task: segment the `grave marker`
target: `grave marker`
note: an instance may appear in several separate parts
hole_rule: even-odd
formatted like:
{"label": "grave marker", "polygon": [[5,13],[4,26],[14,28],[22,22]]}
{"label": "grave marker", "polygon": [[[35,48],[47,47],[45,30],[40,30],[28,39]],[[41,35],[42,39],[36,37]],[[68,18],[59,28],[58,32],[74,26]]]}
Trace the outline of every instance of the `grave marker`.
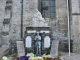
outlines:
{"label": "grave marker", "polygon": [[52,56],[58,56],[58,50],[59,40],[53,40],[52,42],[50,54]]}
{"label": "grave marker", "polygon": [[17,42],[17,47],[18,57],[23,56],[25,55],[25,51],[23,41],[17,41],[16,44]]}

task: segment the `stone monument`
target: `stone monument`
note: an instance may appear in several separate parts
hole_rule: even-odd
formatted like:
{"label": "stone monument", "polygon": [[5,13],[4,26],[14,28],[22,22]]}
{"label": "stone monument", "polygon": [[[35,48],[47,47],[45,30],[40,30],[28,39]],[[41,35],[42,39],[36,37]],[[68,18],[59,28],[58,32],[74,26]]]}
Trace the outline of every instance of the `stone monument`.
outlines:
{"label": "stone monument", "polygon": [[17,42],[17,47],[18,57],[23,56],[25,56],[25,51],[23,41],[17,41],[16,44]]}
{"label": "stone monument", "polygon": [[[50,38],[48,38],[47,40],[44,40],[44,37],[42,38],[42,35],[45,32],[45,34],[50,34],[49,29],[50,29],[50,26],[48,26],[48,24],[45,19],[43,18],[41,14],[37,9],[35,11],[37,12],[35,12],[30,23],[30,27],[28,27],[26,31],[27,31],[26,37],[27,35],[31,35],[32,36],[33,35],[33,38],[31,38],[32,39],[32,47],[30,48],[29,53],[31,49],[33,50],[34,54],[36,54],[36,55],[40,55],[45,52],[44,51],[47,50],[44,48],[47,47],[48,50],[50,46]],[[28,51],[28,47],[26,47],[26,51]],[[49,42],[49,44],[46,46],[46,43]],[[45,47],[42,46],[45,44]],[[28,43],[29,44],[27,40],[26,43]],[[35,31],[35,33],[33,32],[32,31]],[[45,41],[45,43],[43,43]],[[45,39],[47,38],[47,37]],[[31,31],[31,32],[30,32]],[[34,38],[34,39],[33,38]],[[29,39],[28,39],[29,40]],[[30,44],[31,45],[31,44]],[[43,52],[42,52],[43,51]]]}
{"label": "stone monument", "polygon": [[48,24],[44,18],[42,18],[42,16],[40,12],[36,9],[36,13],[34,14],[30,24],[31,24],[32,27],[48,27]]}
{"label": "stone monument", "polygon": [[52,56],[58,56],[58,50],[59,40],[53,40],[52,43],[50,54]]}

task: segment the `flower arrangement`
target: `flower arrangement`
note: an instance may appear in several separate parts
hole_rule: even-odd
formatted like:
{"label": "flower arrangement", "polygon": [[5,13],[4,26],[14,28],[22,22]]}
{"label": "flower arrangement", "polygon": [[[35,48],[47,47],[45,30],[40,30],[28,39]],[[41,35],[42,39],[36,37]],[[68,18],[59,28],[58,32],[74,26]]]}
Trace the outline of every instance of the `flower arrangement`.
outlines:
{"label": "flower arrangement", "polygon": [[44,60],[59,60],[59,57],[55,56],[54,56],[43,54],[43,56],[42,56]]}

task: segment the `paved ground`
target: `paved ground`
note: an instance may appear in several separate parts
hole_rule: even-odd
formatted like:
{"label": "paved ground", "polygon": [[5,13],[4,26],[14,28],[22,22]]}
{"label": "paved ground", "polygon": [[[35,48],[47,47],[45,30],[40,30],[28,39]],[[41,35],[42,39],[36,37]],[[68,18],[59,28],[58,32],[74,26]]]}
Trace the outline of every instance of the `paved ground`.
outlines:
{"label": "paved ground", "polygon": [[[76,53],[71,53],[71,56],[68,56],[68,54],[64,54],[66,55],[60,57],[60,60],[80,60],[80,54]],[[8,60],[12,60],[12,57],[8,57]],[[1,48],[0,53],[2,50]]]}
{"label": "paved ground", "polygon": [[68,54],[60,57],[61,60],[80,60],[80,54],[72,53],[71,53],[70,57]]}
{"label": "paved ground", "polygon": [[12,57],[8,57],[8,60],[12,60]]}
{"label": "paved ground", "polygon": [[[68,54],[60,57],[60,60],[80,60],[80,54],[71,53],[71,56],[68,56]],[[12,60],[12,57],[9,57],[8,60]]]}
{"label": "paved ground", "polygon": [[1,57],[6,54],[7,54],[8,50],[8,48],[0,48],[0,57]]}

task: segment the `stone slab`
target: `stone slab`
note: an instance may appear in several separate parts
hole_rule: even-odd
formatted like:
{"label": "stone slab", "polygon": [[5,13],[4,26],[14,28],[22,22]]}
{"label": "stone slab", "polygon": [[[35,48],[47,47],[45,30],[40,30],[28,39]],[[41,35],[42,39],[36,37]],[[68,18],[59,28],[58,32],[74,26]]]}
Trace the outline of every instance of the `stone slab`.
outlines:
{"label": "stone slab", "polygon": [[25,51],[23,41],[17,41],[16,44],[17,42],[17,47],[18,57],[23,56],[25,55]]}
{"label": "stone slab", "polygon": [[52,43],[50,54],[52,56],[58,56],[58,50],[59,40],[53,40]]}

